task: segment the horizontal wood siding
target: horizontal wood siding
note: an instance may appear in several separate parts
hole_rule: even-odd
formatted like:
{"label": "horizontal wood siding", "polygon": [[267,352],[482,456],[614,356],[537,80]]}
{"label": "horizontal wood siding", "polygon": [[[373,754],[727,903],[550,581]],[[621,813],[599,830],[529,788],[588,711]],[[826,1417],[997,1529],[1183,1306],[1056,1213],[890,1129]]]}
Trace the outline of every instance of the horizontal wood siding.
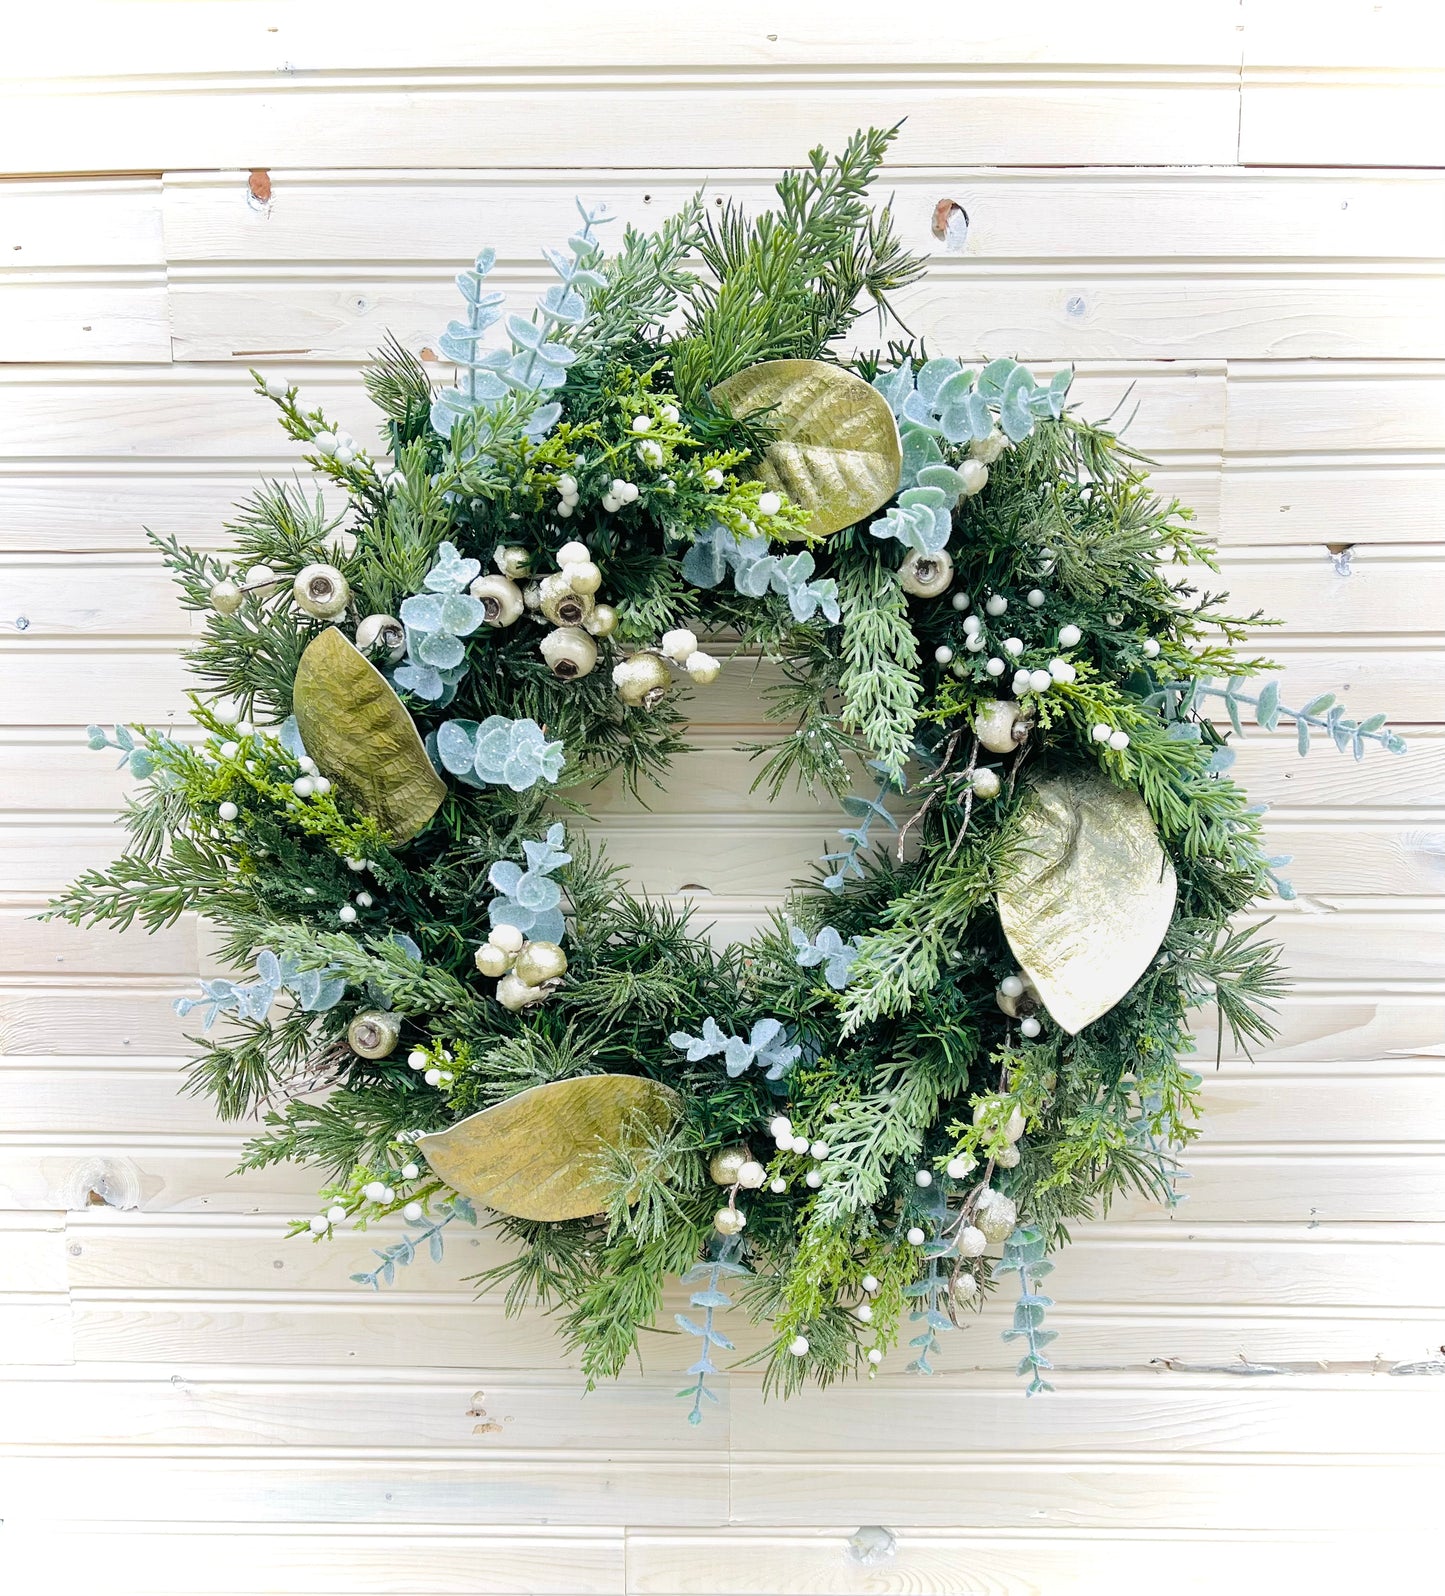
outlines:
{"label": "horizontal wood siding", "polygon": [[[935,1593],[939,1596],[1126,1596],[1286,1588],[1333,1596],[1412,1571],[1439,1503],[1445,1325],[1445,195],[1445,49],[1434,3],[1265,0],[880,9],[873,3],[491,8],[118,3],[20,20],[0,70],[0,492],[0,1342],[7,1350],[0,1420],[6,1562],[53,1596],[305,1593]],[[1175,1215],[1129,1200],[1080,1232],[1057,1270],[1059,1393],[1025,1402],[991,1307],[928,1384],[894,1373],[785,1407],[763,1403],[755,1373],[729,1376],[722,1411],[693,1431],[672,1399],[688,1349],[653,1337],[643,1369],[582,1400],[575,1364],[538,1319],[510,1320],[461,1281],[501,1255],[484,1233],[372,1298],[349,1283],[376,1236],[287,1243],[284,1221],[315,1202],[305,1171],[231,1174],[244,1131],[183,1092],[187,1045],[169,1000],[215,967],[212,936],[190,916],[152,939],[37,925],[30,916],[66,878],[113,855],[125,779],[82,745],[86,720],[142,719],[190,734],[180,653],[191,631],[142,529],[223,548],[228,507],[299,461],[246,372],[284,373],[359,436],[374,426],[359,367],[387,330],[426,350],[453,309],[452,273],[488,241],[511,294],[539,284],[537,246],[567,229],[577,193],[647,226],[701,185],[710,203],[763,201],[772,170],[812,145],[907,114],[892,178],[902,233],[933,265],[900,308],[936,348],[1073,366],[1088,411],[1136,410],[1129,434],[1220,543],[1235,604],[1284,617],[1259,643],[1281,661],[1291,701],[1328,689],[1410,733],[1409,759],[1296,759],[1291,737],[1250,734],[1239,761],[1301,895],[1274,919],[1295,982],[1270,1049],[1242,1058],[1200,1017],[1209,1122]],[[695,703],[694,746],[645,814],[612,785],[594,795],[592,826],[641,888],[692,903],[720,938],[744,935],[838,826],[828,805],[749,791],[767,676],[738,661]],[[897,1536],[894,1554],[870,1567],[849,1538],[871,1524]],[[943,243],[929,229],[942,199],[967,215]]]}

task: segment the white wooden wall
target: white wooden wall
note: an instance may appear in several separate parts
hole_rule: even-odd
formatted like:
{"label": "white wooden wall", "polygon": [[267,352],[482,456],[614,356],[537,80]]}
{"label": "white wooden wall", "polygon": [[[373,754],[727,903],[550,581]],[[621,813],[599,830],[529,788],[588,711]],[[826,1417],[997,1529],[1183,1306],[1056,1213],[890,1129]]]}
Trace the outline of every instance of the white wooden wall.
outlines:
{"label": "white wooden wall", "polygon": [[[0,1320],[10,1367],[0,1402],[0,1561],[17,1596],[80,1593],[940,1593],[1342,1592],[1412,1571],[1439,1510],[1445,1219],[1445,555],[1439,518],[1445,483],[1445,76],[1434,0],[1012,5],[801,3],[350,6],[233,2],[7,8],[0,146]],[[359,434],[368,423],[357,364],[388,328],[420,348],[453,310],[450,273],[484,241],[499,244],[501,281],[527,292],[578,191],[638,221],[660,217],[704,176],[714,194],[753,194],[812,143],[908,115],[892,176],[908,241],[938,253],[905,311],[937,348],[1079,364],[1078,393],[1101,412],[1133,385],[1137,439],[1220,539],[1237,600],[1289,618],[1273,642],[1295,701],[1324,688],[1412,733],[1409,760],[1297,760],[1284,738],[1252,737],[1240,759],[1301,892],[1276,920],[1295,980],[1277,1046],[1208,1071],[1209,1126],[1176,1217],[1130,1203],[1083,1231],[1057,1271],[1059,1394],[1026,1402],[990,1310],[929,1384],[901,1375],[779,1408],[739,1375],[720,1416],[694,1431],[671,1396],[692,1349],[659,1335],[641,1372],[582,1401],[576,1374],[537,1319],[509,1322],[458,1282],[495,1252],[469,1240],[376,1299],[347,1284],[366,1243],[287,1244],[282,1224],[314,1201],[305,1172],[231,1177],[241,1133],[175,1091],[186,1045],[168,1004],[207,964],[195,923],[149,939],[36,925],[27,918],[68,876],[113,854],[120,781],[79,736],[88,719],[182,723],[182,618],[140,526],[215,545],[228,504],[297,456],[247,390],[246,365],[289,374]],[[607,799],[603,829],[649,889],[702,888],[720,925],[741,927],[826,837],[835,817],[799,799],[761,803],[731,747],[759,718],[751,687],[738,681],[701,698],[700,748],[649,816]],[[972,219],[961,253],[933,244],[927,224],[944,197]],[[864,1524],[898,1535],[892,1560],[862,1567],[848,1540]]]}

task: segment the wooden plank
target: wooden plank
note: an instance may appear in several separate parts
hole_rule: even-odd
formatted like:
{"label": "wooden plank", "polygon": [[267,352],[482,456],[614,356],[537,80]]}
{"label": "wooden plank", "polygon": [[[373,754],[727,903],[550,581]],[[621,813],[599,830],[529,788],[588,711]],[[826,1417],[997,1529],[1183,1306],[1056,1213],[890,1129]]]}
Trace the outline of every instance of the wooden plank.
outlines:
{"label": "wooden plank", "polygon": [[[1382,1502],[1381,1509],[1399,1533],[1338,1529],[1352,1514],[1342,1502],[1340,1517],[1310,1532],[1119,1529],[1117,1518],[1103,1539],[1069,1527],[1047,1528],[1036,1521],[1013,1533],[961,1530],[956,1525],[904,1534],[884,1573],[892,1589],[918,1596],[992,1596],[1047,1592],[1049,1596],[1118,1596],[1118,1592],[1150,1589],[1161,1566],[1169,1566],[1170,1590],[1180,1596],[1212,1596],[1224,1589],[1270,1588],[1296,1579],[1315,1596],[1350,1596],[1371,1570],[1394,1557],[1428,1556],[1423,1538]],[[878,1569],[860,1565],[847,1531],[798,1527],[782,1533],[730,1531],[725,1540],[702,1531],[690,1536],[637,1533],[628,1536],[629,1589],[641,1596],[663,1596],[700,1588],[693,1575],[705,1562],[713,1571],[707,1589],[717,1596],[838,1596],[881,1590]],[[969,1502],[981,1484],[992,1495],[991,1486],[976,1477],[929,1471],[938,1504]],[[1136,1482],[1095,1476],[1087,1481],[1100,1495],[1122,1486],[1120,1516],[1134,1526],[1136,1506],[1153,1517]],[[846,1511],[865,1501],[861,1492],[829,1497],[829,1522],[853,1522]],[[1209,1482],[1179,1480],[1181,1512],[1196,1512]],[[1053,1503],[1058,1483],[1051,1477],[1030,1485],[1032,1500]],[[1277,1482],[1259,1475],[1239,1483],[1273,1493],[1281,1488]],[[882,1510],[863,1504],[860,1520],[875,1523]]]}
{"label": "wooden plank", "polygon": [[[570,167],[603,126],[609,165],[647,169],[669,166],[685,151],[685,164],[778,167],[798,162],[816,142],[839,149],[856,127],[895,121],[901,94],[908,100],[908,124],[897,164],[974,165],[1223,164],[1235,156],[1238,107],[1236,73],[1216,68],[1082,73],[938,66],[863,76],[845,66],[719,71],[708,65],[672,73],[625,67],[605,75],[541,69],[519,74],[483,68],[369,74],[359,79],[327,69],[298,76],[237,73],[169,85],[164,95],[133,81],[20,82],[0,106],[0,147],[6,172],[48,173],[319,165],[334,167],[455,167],[485,149],[518,168]],[[1392,153],[1359,164],[1395,165]],[[918,60],[938,60],[936,43]]]}
{"label": "wooden plank", "polygon": [[0,360],[9,362],[112,361],[169,363],[171,350],[160,211],[160,184],[156,179],[100,180],[47,183],[0,179]]}
{"label": "wooden plank", "polygon": [[168,257],[162,231],[162,184],[158,178],[82,178],[59,182],[18,179],[0,180],[0,269],[34,273],[47,270],[151,267],[162,271]]}
{"label": "wooden plank", "polygon": [[411,1534],[352,1526],[343,1532],[314,1531],[272,1536],[265,1525],[233,1524],[211,1531],[189,1527],[157,1536],[152,1523],[103,1524],[89,1531],[71,1521],[57,1546],[54,1530],[37,1519],[15,1530],[10,1551],[16,1566],[45,1567],[49,1596],[88,1596],[101,1581],[117,1596],[256,1596],[260,1592],[306,1591],[311,1596],[356,1596],[395,1589],[396,1570],[405,1568],[409,1593],[515,1596],[521,1590],[541,1596],[617,1596],[625,1589],[622,1532],[601,1527],[449,1531],[439,1526]]}
{"label": "wooden plank", "polygon": [[1294,361],[1230,363],[1225,455],[1229,461],[1260,454],[1290,456],[1293,467],[1312,468],[1320,457],[1339,453],[1381,455],[1409,464],[1408,456],[1424,452],[1438,461],[1445,429],[1445,365],[1432,360],[1387,362],[1342,361],[1322,364]]}
{"label": "wooden plank", "polygon": [[1397,60],[1387,69],[1285,69],[1245,66],[1241,89],[1238,158],[1243,165],[1365,167],[1438,167],[1445,164],[1445,123],[1438,114],[1445,73],[1439,59],[1414,69]]}
{"label": "wooden plank", "polygon": [[[232,1362],[303,1365],[341,1363],[470,1369],[480,1357],[491,1367],[516,1370],[545,1365],[577,1368],[576,1355],[556,1346],[535,1315],[508,1321],[489,1302],[409,1302],[390,1295],[370,1301],[296,1302],[274,1292],[252,1299],[226,1293],[213,1298],[172,1292],[138,1297],[123,1291],[101,1299],[87,1292],[72,1297],[76,1360]],[[1410,1361],[1434,1357],[1439,1342],[1440,1310],[1397,1307],[1284,1310],[1275,1304],[1253,1309],[1197,1303],[1169,1311],[1145,1303],[1085,1304],[1060,1302],[1048,1320],[1060,1333],[1049,1354],[1061,1370],[1068,1366],[1142,1367],[1159,1358],[1206,1364],[1284,1360],[1358,1363]],[[993,1302],[939,1353],[942,1365],[1013,1370],[1019,1354],[999,1336],[1012,1320],[1012,1303]],[[675,1333],[647,1337],[645,1369],[682,1376],[696,1348]],[[769,1331],[729,1320],[729,1333],[742,1357],[768,1345]],[[668,1294],[660,1324],[687,1306],[685,1294]],[[901,1372],[907,1356],[895,1352],[883,1367]],[[1445,1163],[1438,1160],[1432,1173],[1438,1185]]]}
{"label": "wooden plank", "polygon": [[781,67],[818,64],[904,66],[950,58],[981,64],[1100,65],[1236,65],[1241,57],[1236,8],[1229,0],[1202,0],[1185,13],[1163,12],[1141,0],[1120,0],[1115,27],[1088,23],[1067,0],[1038,0],[1027,22],[984,12],[953,16],[941,35],[937,19],[917,12],[878,29],[876,8],[861,0],[800,0],[783,16],[762,0],[741,0],[724,13],[684,6],[664,33],[648,17],[622,9],[607,18],[583,10],[569,16],[564,56],[551,20],[519,10],[486,17],[419,10],[403,36],[390,39],[364,27],[341,33],[307,10],[279,12],[257,0],[235,0],[178,13],[162,0],[80,0],[72,13],[86,22],[58,53],[53,25],[38,15],[17,24],[9,58],[13,72],[32,80],[139,75],[168,79],[225,67],[229,72],[312,74],[327,67],[367,73],[404,68],[556,68],[563,60],[601,69],[635,64]]}
{"label": "wooden plank", "polygon": [[[1144,170],[1135,167],[1082,169],[902,168],[887,177],[898,234],[913,252],[972,261],[1225,260],[1430,260],[1445,255],[1444,178],[1428,172],[1250,171],[1238,167]],[[254,270],[260,264],[326,263],[347,274],[362,264],[462,263],[486,242],[506,266],[537,260],[541,242],[567,234],[576,222],[575,196],[605,199],[617,222],[602,235],[611,241],[625,225],[651,229],[701,189],[714,208],[729,200],[757,210],[777,203],[771,182],[755,172],[716,169],[646,174],[603,168],[580,168],[567,173],[478,170],[363,171],[269,170],[269,201],[258,206],[246,170],[167,172],[163,188],[166,250],[171,265]],[[941,241],[933,231],[935,207],[948,199],[967,212],[967,226]]]}
{"label": "wooden plank", "polygon": [[[933,346],[970,360],[1006,353],[1027,361],[1292,357],[1435,356],[1445,355],[1445,318],[1437,273],[1430,266],[1377,266],[1368,276],[1188,263],[1171,268],[1092,262],[1070,267],[944,258],[935,262],[927,279],[895,296],[901,320]],[[179,268],[172,273],[170,304],[178,361],[256,360],[282,354],[291,361],[361,359],[390,333],[412,348],[432,345],[457,306],[451,270],[328,265],[311,268],[242,264],[230,270]],[[523,307],[541,297],[547,278],[502,268],[490,280]],[[854,348],[873,348],[879,339],[871,320],[846,340]]]}
{"label": "wooden plank", "polygon": [[0,275],[5,294],[0,302],[0,359],[11,362],[71,361],[84,364],[112,361],[170,363],[172,353],[168,298],[161,272],[115,270],[69,274],[61,282],[39,274],[25,274],[10,270]]}
{"label": "wooden plank", "polygon": [[1310,8],[1309,27],[1301,27],[1295,0],[1246,0],[1243,12],[1244,63],[1248,66],[1346,66],[1355,68],[1441,65],[1445,60],[1445,32],[1438,8],[1428,0],[1394,0],[1388,5],[1368,0],[1324,0]]}
{"label": "wooden plank", "polygon": [[[1050,1293],[1074,1302],[1150,1302],[1168,1306],[1202,1302],[1331,1306],[1407,1302],[1415,1306],[1445,1306],[1445,1272],[1440,1227],[1419,1222],[1397,1225],[1316,1224],[1290,1227],[1190,1224],[1186,1207],[1168,1219],[1080,1224],[1069,1247],[1058,1255]],[[287,1238],[280,1220],[241,1222],[205,1214],[137,1216],[106,1207],[70,1214],[63,1259],[57,1238],[53,1251],[71,1288],[116,1291],[216,1291],[354,1294],[350,1275],[375,1264],[370,1249],[383,1244],[389,1227],[364,1233],[342,1232],[326,1243]],[[402,1297],[476,1294],[469,1277],[510,1257],[512,1247],[490,1233],[458,1235],[453,1226],[442,1263],[420,1258],[407,1268],[395,1288]],[[1288,1104],[1294,1094],[1276,1083],[1275,1093]],[[1204,1131],[1213,1143],[1211,1110]]]}
{"label": "wooden plank", "polygon": [[[135,1452],[117,1457],[75,1456],[67,1492],[62,1458],[26,1457],[11,1499],[11,1523],[58,1528],[71,1501],[85,1499],[88,1519],[120,1530],[126,1520],[151,1527],[161,1543],[209,1523],[240,1527],[252,1519],[293,1541],[303,1525],[387,1526],[393,1534],[409,1525],[463,1525],[586,1524],[579,1509],[608,1510],[594,1494],[603,1464],[550,1454],[489,1462],[408,1458],[405,1470],[385,1462],[300,1456],[231,1461],[208,1457],[158,1458]],[[1354,1511],[1371,1513],[1371,1523],[1403,1526],[1422,1500],[1420,1485],[1438,1483],[1428,1464],[1410,1481],[1405,1466],[1377,1463],[1355,1470],[1319,1461],[1304,1469],[1283,1457],[1223,1466],[1170,1459],[1109,1463],[1026,1455],[1002,1469],[994,1457],[940,1460],[936,1484],[955,1508],[953,1520],[941,1516],[941,1503],[899,1505],[907,1464],[888,1458],[878,1463],[879,1500],[892,1510],[887,1522],[904,1530],[902,1558],[917,1557],[923,1524],[934,1523],[954,1537],[962,1526],[995,1534],[1013,1527],[1047,1547],[1062,1528],[1118,1535],[1106,1509],[1112,1487],[1129,1506],[1130,1533],[1168,1532],[1181,1520],[1197,1534],[1326,1531],[1331,1508],[1353,1520],[1346,1500],[1351,1472],[1370,1480]],[[607,1476],[622,1494],[605,1521],[654,1541],[688,1531],[695,1556],[717,1560],[742,1534],[734,1527],[709,1548],[699,1532],[727,1525],[727,1475],[691,1459],[647,1462],[610,1459]],[[757,1539],[746,1550],[769,1583],[630,1586],[634,1589],[717,1591],[939,1591],[943,1593],[1078,1589],[1071,1585],[877,1584],[877,1569],[864,1584],[842,1555],[847,1544],[840,1534],[834,1585],[817,1565],[806,1583],[774,1583],[786,1577]],[[825,1517],[844,1525],[868,1520],[861,1465],[803,1453],[794,1467],[830,1493]],[[741,1522],[763,1527],[798,1520],[786,1544],[809,1543],[793,1490],[776,1518],[759,1511],[758,1491],[779,1470],[751,1461],[741,1463],[748,1512]],[[671,1515],[666,1470],[677,1473],[677,1496],[696,1505],[691,1522]],[[966,1428],[972,1417],[965,1406],[943,1401],[939,1410]],[[643,1489],[657,1491],[660,1517],[648,1519]],[[1140,1481],[1149,1468],[1157,1471],[1151,1501]],[[1405,1488],[1394,1504],[1384,1494],[1391,1482]],[[448,1584],[439,1589],[471,1592],[490,1587]],[[1304,1504],[1312,1488],[1325,1499],[1313,1508]],[[160,1505],[169,1510],[164,1531],[155,1516]],[[1040,1500],[1049,1503],[1047,1522],[1038,1522]],[[1271,1503],[1280,1511],[1279,1525],[1267,1521]],[[436,1536],[442,1546],[457,1536],[454,1530]],[[655,1424],[677,1416],[663,1408]],[[1089,1590],[1148,1588],[1114,1585]],[[563,1472],[569,1487],[555,1489]],[[904,1572],[890,1561],[889,1576]]]}
{"label": "wooden plank", "polygon": [[[630,1463],[634,1454],[660,1454],[669,1468],[709,1462],[728,1446],[728,1410],[746,1413],[750,1438],[767,1433],[769,1453],[844,1452],[872,1421],[881,1399],[898,1417],[873,1448],[886,1459],[924,1447],[940,1458],[1009,1453],[1147,1455],[1158,1461],[1300,1453],[1331,1459],[1359,1454],[1428,1458],[1436,1452],[1428,1417],[1442,1395],[1421,1379],[1327,1375],[1268,1378],[1072,1372],[1058,1402],[1020,1404],[1017,1383],[1008,1372],[943,1371],[927,1384],[899,1374],[840,1384],[827,1395],[808,1390],[788,1407],[762,1402],[757,1373],[730,1372],[724,1386],[730,1404],[701,1429],[668,1424],[674,1381],[629,1373],[581,1401],[570,1372],[475,1370],[461,1376],[418,1370],[381,1378],[382,1371],[257,1369],[242,1377],[209,1370],[84,1365],[62,1374],[44,1365],[20,1368],[4,1385],[4,1449],[181,1449],[206,1468],[237,1467],[247,1452],[270,1467],[289,1453],[326,1453],[352,1473],[364,1452],[405,1447],[423,1464],[453,1464],[453,1478],[522,1462],[518,1452],[592,1446]],[[495,1519],[505,1504],[480,1502],[462,1513]],[[98,1510],[121,1516],[118,1502],[108,1495]],[[967,1429],[955,1422],[966,1401]]]}
{"label": "wooden plank", "polygon": [[1219,484],[1222,499],[1217,533],[1220,546],[1291,543],[1353,545],[1383,538],[1420,545],[1435,543],[1445,504],[1445,458],[1411,464],[1409,455],[1396,460],[1384,454],[1375,457],[1327,455],[1303,458],[1293,463],[1285,456],[1226,461]]}

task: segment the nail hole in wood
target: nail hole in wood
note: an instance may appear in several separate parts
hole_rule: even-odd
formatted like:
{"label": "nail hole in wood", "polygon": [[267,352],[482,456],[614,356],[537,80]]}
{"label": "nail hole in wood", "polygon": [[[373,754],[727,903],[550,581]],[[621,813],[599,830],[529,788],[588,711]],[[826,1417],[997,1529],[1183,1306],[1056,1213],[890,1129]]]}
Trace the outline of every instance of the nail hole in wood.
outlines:
{"label": "nail hole in wood", "polygon": [[962,252],[966,245],[970,218],[961,204],[949,198],[943,198],[938,201],[934,208],[931,229],[934,237],[944,244],[946,250],[950,252]]}

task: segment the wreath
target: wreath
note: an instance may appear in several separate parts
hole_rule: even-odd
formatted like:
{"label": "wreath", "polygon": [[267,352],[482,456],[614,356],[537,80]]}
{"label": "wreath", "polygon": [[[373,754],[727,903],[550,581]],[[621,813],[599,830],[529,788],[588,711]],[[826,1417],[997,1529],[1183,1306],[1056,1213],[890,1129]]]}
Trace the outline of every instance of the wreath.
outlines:
{"label": "wreath", "polygon": [[[504,1286],[508,1311],[551,1310],[590,1383],[617,1374],[660,1313],[670,1277],[691,1285],[692,1419],[703,1412],[731,1293],[770,1334],[756,1353],[771,1391],[875,1369],[904,1340],[910,1369],[930,1373],[938,1343],[1010,1276],[1019,1294],[1009,1329],[1031,1392],[1048,1388],[1045,1272],[1069,1225],[1129,1189],[1170,1203],[1198,1105],[1189,1014],[1204,1005],[1240,1047],[1268,1038],[1279,948],[1235,916],[1286,885],[1230,766],[1244,706],[1266,730],[1285,720],[1360,756],[1369,742],[1404,751],[1380,715],[1354,722],[1328,696],[1289,711],[1247,645],[1247,618],[1202,586],[1214,558],[1185,509],[1152,493],[1140,455],[1068,406],[1069,371],[1044,380],[1006,357],[970,369],[907,334],[875,353],[839,354],[842,337],[925,269],[865,197],[893,134],[874,130],[782,177],[771,213],[689,204],[652,234],[629,228],[608,255],[598,207],[548,260],[557,277],[530,316],[504,313],[490,249],[457,278],[463,307],[438,344],[457,379],[439,392],[417,357],[390,341],[364,379],[384,418],[384,452],[365,448],[284,381],[252,374],[312,468],[346,495],[341,513],[295,484],[268,483],[237,511],[231,560],[153,538],[205,633],[191,653],[199,737],[90,727],[137,776],[124,857],[77,880],[48,912],[80,924],[163,926],[194,910],[219,928],[235,979],[210,980],[175,1007],[203,1016],[191,1081],[227,1117],[264,1116],[241,1168],[302,1159],[327,1171],[318,1213],[293,1227],[318,1239],[399,1216],[364,1283],[376,1287],[479,1210],[516,1245],[479,1283]],[[631,895],[582,827],[588,784],[613,775],[639,794],[684,746],[686,698],[760,658],[774,662],[777,739],[754,753],[769,794],[796,782],[841,804],[839,843],[749,944],[718,947],[675,906]]]}

